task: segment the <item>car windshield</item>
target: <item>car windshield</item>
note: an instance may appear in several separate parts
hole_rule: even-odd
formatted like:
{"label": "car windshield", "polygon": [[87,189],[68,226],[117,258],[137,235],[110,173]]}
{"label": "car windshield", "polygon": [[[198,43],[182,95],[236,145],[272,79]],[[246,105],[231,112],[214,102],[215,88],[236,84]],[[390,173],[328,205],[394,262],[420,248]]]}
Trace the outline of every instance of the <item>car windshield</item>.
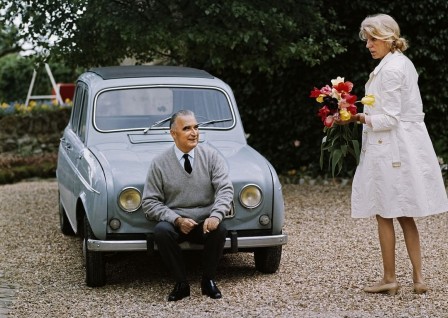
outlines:
{"label": "car windshield", "polygon": [[97,97],[95,103],[94,122],[97,129],[102,131],[130,130],[167,129],[170,121],[160,122],[169,117],[178,110],[185,109],[191,110],[195,113],[198,123],[207,123],[202,126],[208,129],[228,129],[234,125],[234,118],[227,95],[219,89],[190,87],[139,87],[135,88],[126,88],[103,90]]}

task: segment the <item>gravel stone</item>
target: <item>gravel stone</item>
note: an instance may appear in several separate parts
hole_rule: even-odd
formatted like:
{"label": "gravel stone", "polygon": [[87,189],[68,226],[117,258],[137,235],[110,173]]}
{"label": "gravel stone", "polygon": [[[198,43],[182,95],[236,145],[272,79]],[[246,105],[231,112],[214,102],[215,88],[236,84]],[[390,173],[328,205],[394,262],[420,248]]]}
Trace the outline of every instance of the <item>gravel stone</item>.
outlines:
{"label": "gravel stone", "polygon": [[0,316],[19,317],[254,317],[342,317],[346,318],[365,317],[448,317],[448,294],[447,213],[429,217],[417,219],[422,245],[424,273],[431,289],[427,294],[417,295],[412,292],[412,273],[401,230],[396,222],[397,249],[397,275],[402,287],[396,296],[367,294],[362,291],[363,286],[373,283],[381,277],[382,269],[375,219],[351,219],[350,214],[350,186],[333,183],[321,184],[286,184],[283,188],[287,215],[285,229],[289,236],[288,244],[284,246],[280,269],[277,273],[268,275],[255,271],[253,257],[251,253],[225,254],[220,264],[217,282],[223,294],[223,299],[214,300],[201,295],[200,288],[201,269],[197,253],[187,253],[189,277],[192,289],[191,296],[177,302],[167,302],[166,297],[172,287],[172,282],[157,254],[151,258],[144,253],[118,253],[107,256],[107,285],[101,288],[90,288],[85,286],[80,237],[66,237],[60,232],[57,200],[58,192],[56,180],[40,180],[0,186],[0,267],[2,286],[14,286],[13,299],[6,308],[0,308]]}

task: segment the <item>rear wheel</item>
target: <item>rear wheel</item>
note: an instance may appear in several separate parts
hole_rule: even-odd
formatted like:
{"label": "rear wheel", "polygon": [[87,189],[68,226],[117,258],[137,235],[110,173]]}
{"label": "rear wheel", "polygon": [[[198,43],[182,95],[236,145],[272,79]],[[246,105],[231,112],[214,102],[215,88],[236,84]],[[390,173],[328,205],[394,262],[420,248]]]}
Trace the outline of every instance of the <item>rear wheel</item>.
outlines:
{"label": "rear wheel", "polygon": [[84,220],[84,228],[83,251],[85,261],[86,277],[86,282],[87,286],[92,287],[99,287],[104,286],[106,282],[105,267],[105,263],[103,253],[99,252],[89,251],[87,247],[87,243],[88,239],[96,239],[91,228],[87,218],[85,215]]}
{"label": "rear wheel", "polygon": [[282,244],[280,246],[257,248],[254,253],[255,266],[257,270],[263,273],[267,273],[269,274],[274,273],[278,270],[280,263],[282,251]]}
{"label": "rear wheel", "polygon": [[75,232],[73,230],[66,214],[66,212],[61,202],[60,196],[59,198],[59,213],[60,227],[61,231],[64,235],[73,236],[75,235]]}

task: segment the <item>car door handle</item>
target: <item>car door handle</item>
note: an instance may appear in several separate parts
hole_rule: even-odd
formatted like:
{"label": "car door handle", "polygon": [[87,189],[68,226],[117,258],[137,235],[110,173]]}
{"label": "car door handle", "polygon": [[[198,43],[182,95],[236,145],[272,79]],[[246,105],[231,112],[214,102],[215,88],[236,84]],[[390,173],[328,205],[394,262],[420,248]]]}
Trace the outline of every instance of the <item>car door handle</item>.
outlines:
{"label": "car door handle", "polygon": [[67,150],[71,150],[71,144],[67,142],[66,138],[64,137],[60,138],[61,145],[62,143],[64,147]]}

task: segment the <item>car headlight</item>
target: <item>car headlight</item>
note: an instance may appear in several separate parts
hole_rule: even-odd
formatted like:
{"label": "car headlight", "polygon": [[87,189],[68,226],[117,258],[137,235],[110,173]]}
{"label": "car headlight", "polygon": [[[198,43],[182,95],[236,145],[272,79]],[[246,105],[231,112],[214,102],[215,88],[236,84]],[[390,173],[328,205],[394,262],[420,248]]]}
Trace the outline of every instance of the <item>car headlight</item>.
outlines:
{"label": "car headlight", "polygon": [[253,184],[249,184],[249,185],[244,186],[240,192],[239,197],[239,199],[242,205],[247,208],[252,209],[257,207],[261,204],[263,195],[261,190],[258,186]]}
{"label": "car headlight", "polygon": [[142,197],[140,192],[138,189],[131,187],[127,188],[124,188],[121,192],[118,198],[118,204],[123,211],[130,213],[136,211],[141,205],[142,201]]}

